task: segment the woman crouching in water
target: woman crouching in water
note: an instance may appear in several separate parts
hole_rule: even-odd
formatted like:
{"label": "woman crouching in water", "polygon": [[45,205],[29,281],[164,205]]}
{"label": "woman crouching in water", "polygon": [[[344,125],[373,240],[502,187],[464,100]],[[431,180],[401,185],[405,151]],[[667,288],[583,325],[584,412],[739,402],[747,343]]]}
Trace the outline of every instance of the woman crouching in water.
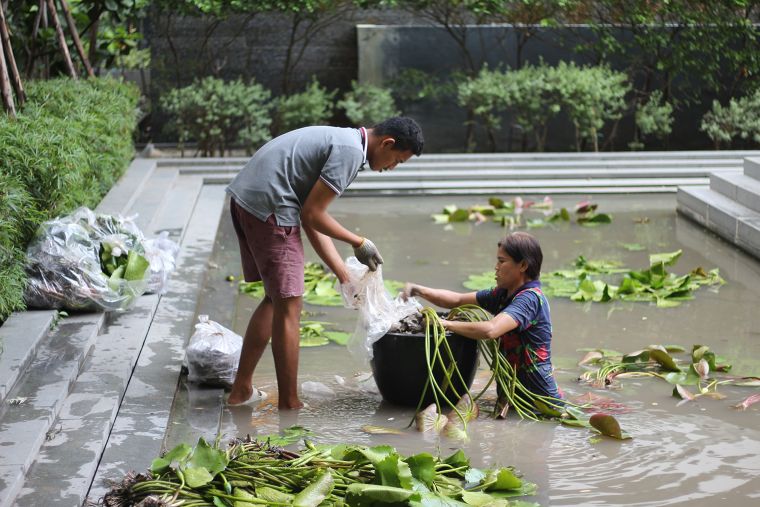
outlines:
{"label": "woman crouching in water", "polygon": [[552,328],[548,301],[541,290],[540,273],[543,255],[536,237],[524,232],[513,232],[498,244],[495,269],[495,287],[475,292],[462,293],[408,283],[402,293],[402,297],[418,296],[438,306],[449,309],[468,304],[477,304],[495,316],[491,320],[478,322],[442,320],[443,327],[447,330],[465,337],[478,340],[499,339],[500,351],[517,372],[517,377],[524,387],[534,394],[563,399],[552,373],[551,354]]}

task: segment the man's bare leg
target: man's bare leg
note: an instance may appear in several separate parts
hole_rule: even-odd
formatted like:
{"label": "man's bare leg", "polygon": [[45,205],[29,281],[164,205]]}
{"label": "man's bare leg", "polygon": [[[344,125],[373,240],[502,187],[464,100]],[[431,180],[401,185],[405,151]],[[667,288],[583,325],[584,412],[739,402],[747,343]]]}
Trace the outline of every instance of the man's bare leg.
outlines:
{"label": "man's bare leg", "polygon": [[302,296],[287,298],[273,299],[274,312],[272,324],[272,348],[278,384],[279,398],[279,409],[300,409],[303,405],[298,396],[298,370],[300,331],[300,315],[302,307]]}
{"label": "man's bare leg", "polygon": [[266,296],[254,312],[247,327],[241,352],[237,373],[228,400],[228,404],[236,404],[244,402],[253,395],[253,387],[252,383],[254,371],[272,335],[273,309],[273,304],[270,297]]}

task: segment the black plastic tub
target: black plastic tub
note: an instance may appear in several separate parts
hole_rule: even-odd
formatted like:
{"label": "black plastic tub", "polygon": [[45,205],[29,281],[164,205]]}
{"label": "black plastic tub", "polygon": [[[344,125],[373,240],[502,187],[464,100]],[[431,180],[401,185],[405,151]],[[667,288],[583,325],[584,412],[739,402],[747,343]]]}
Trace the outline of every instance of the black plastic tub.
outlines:
{"label": "black plastic tub", "polygon": [[[416,407],[419,402],[428,377],[427,364],[425,353],[425,334],[388,333],[373,344],[373,358],[370,365],[380,393],[385,400],[398,405]],[[447,333],[447,340],[465,385],[455,376],[452,380],[452,385],[446,391],[446,395],[454,404],[458,399],[453,389],[461,396],[471,387],[478,365],[478,350],[476,341],[454,334]],[[434,370],[434,374],[439,386],[445,377],[442,367],[438,364]],[[422,408],[435,401],[432,390],[428,388]],[[448,355],[444,353],[443,357],[448,359]],[[433,352],[431,336],[431,353]]]}

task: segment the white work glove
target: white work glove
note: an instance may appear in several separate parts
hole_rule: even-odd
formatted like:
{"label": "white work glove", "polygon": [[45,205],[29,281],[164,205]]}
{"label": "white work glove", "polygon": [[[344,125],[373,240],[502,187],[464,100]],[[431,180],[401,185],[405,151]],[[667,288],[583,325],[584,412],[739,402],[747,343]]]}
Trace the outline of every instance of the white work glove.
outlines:
{"label": "white work glove", "polygon": [[354,248],[354,254],[359,261],[360,262],[368,267],[370,271],[376,271],[378,266],[384,262],[377,248],[372,241],[366,238],[363,238],[362,242],[359,246]]}

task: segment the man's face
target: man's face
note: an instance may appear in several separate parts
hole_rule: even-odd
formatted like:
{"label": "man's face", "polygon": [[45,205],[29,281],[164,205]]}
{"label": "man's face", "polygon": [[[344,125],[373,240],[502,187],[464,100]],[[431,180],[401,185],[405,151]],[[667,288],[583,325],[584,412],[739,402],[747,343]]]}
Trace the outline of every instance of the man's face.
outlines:
{"label": "man's face", "polygon": [[380,143],[372,153],[368,153],[368,160],[371,170],[380,172],[394,169],[398,164],[406,162],[414,153],[410,150],[401,151],[393,149],[395,145],[395,141],[392,137],[387,137]]}

